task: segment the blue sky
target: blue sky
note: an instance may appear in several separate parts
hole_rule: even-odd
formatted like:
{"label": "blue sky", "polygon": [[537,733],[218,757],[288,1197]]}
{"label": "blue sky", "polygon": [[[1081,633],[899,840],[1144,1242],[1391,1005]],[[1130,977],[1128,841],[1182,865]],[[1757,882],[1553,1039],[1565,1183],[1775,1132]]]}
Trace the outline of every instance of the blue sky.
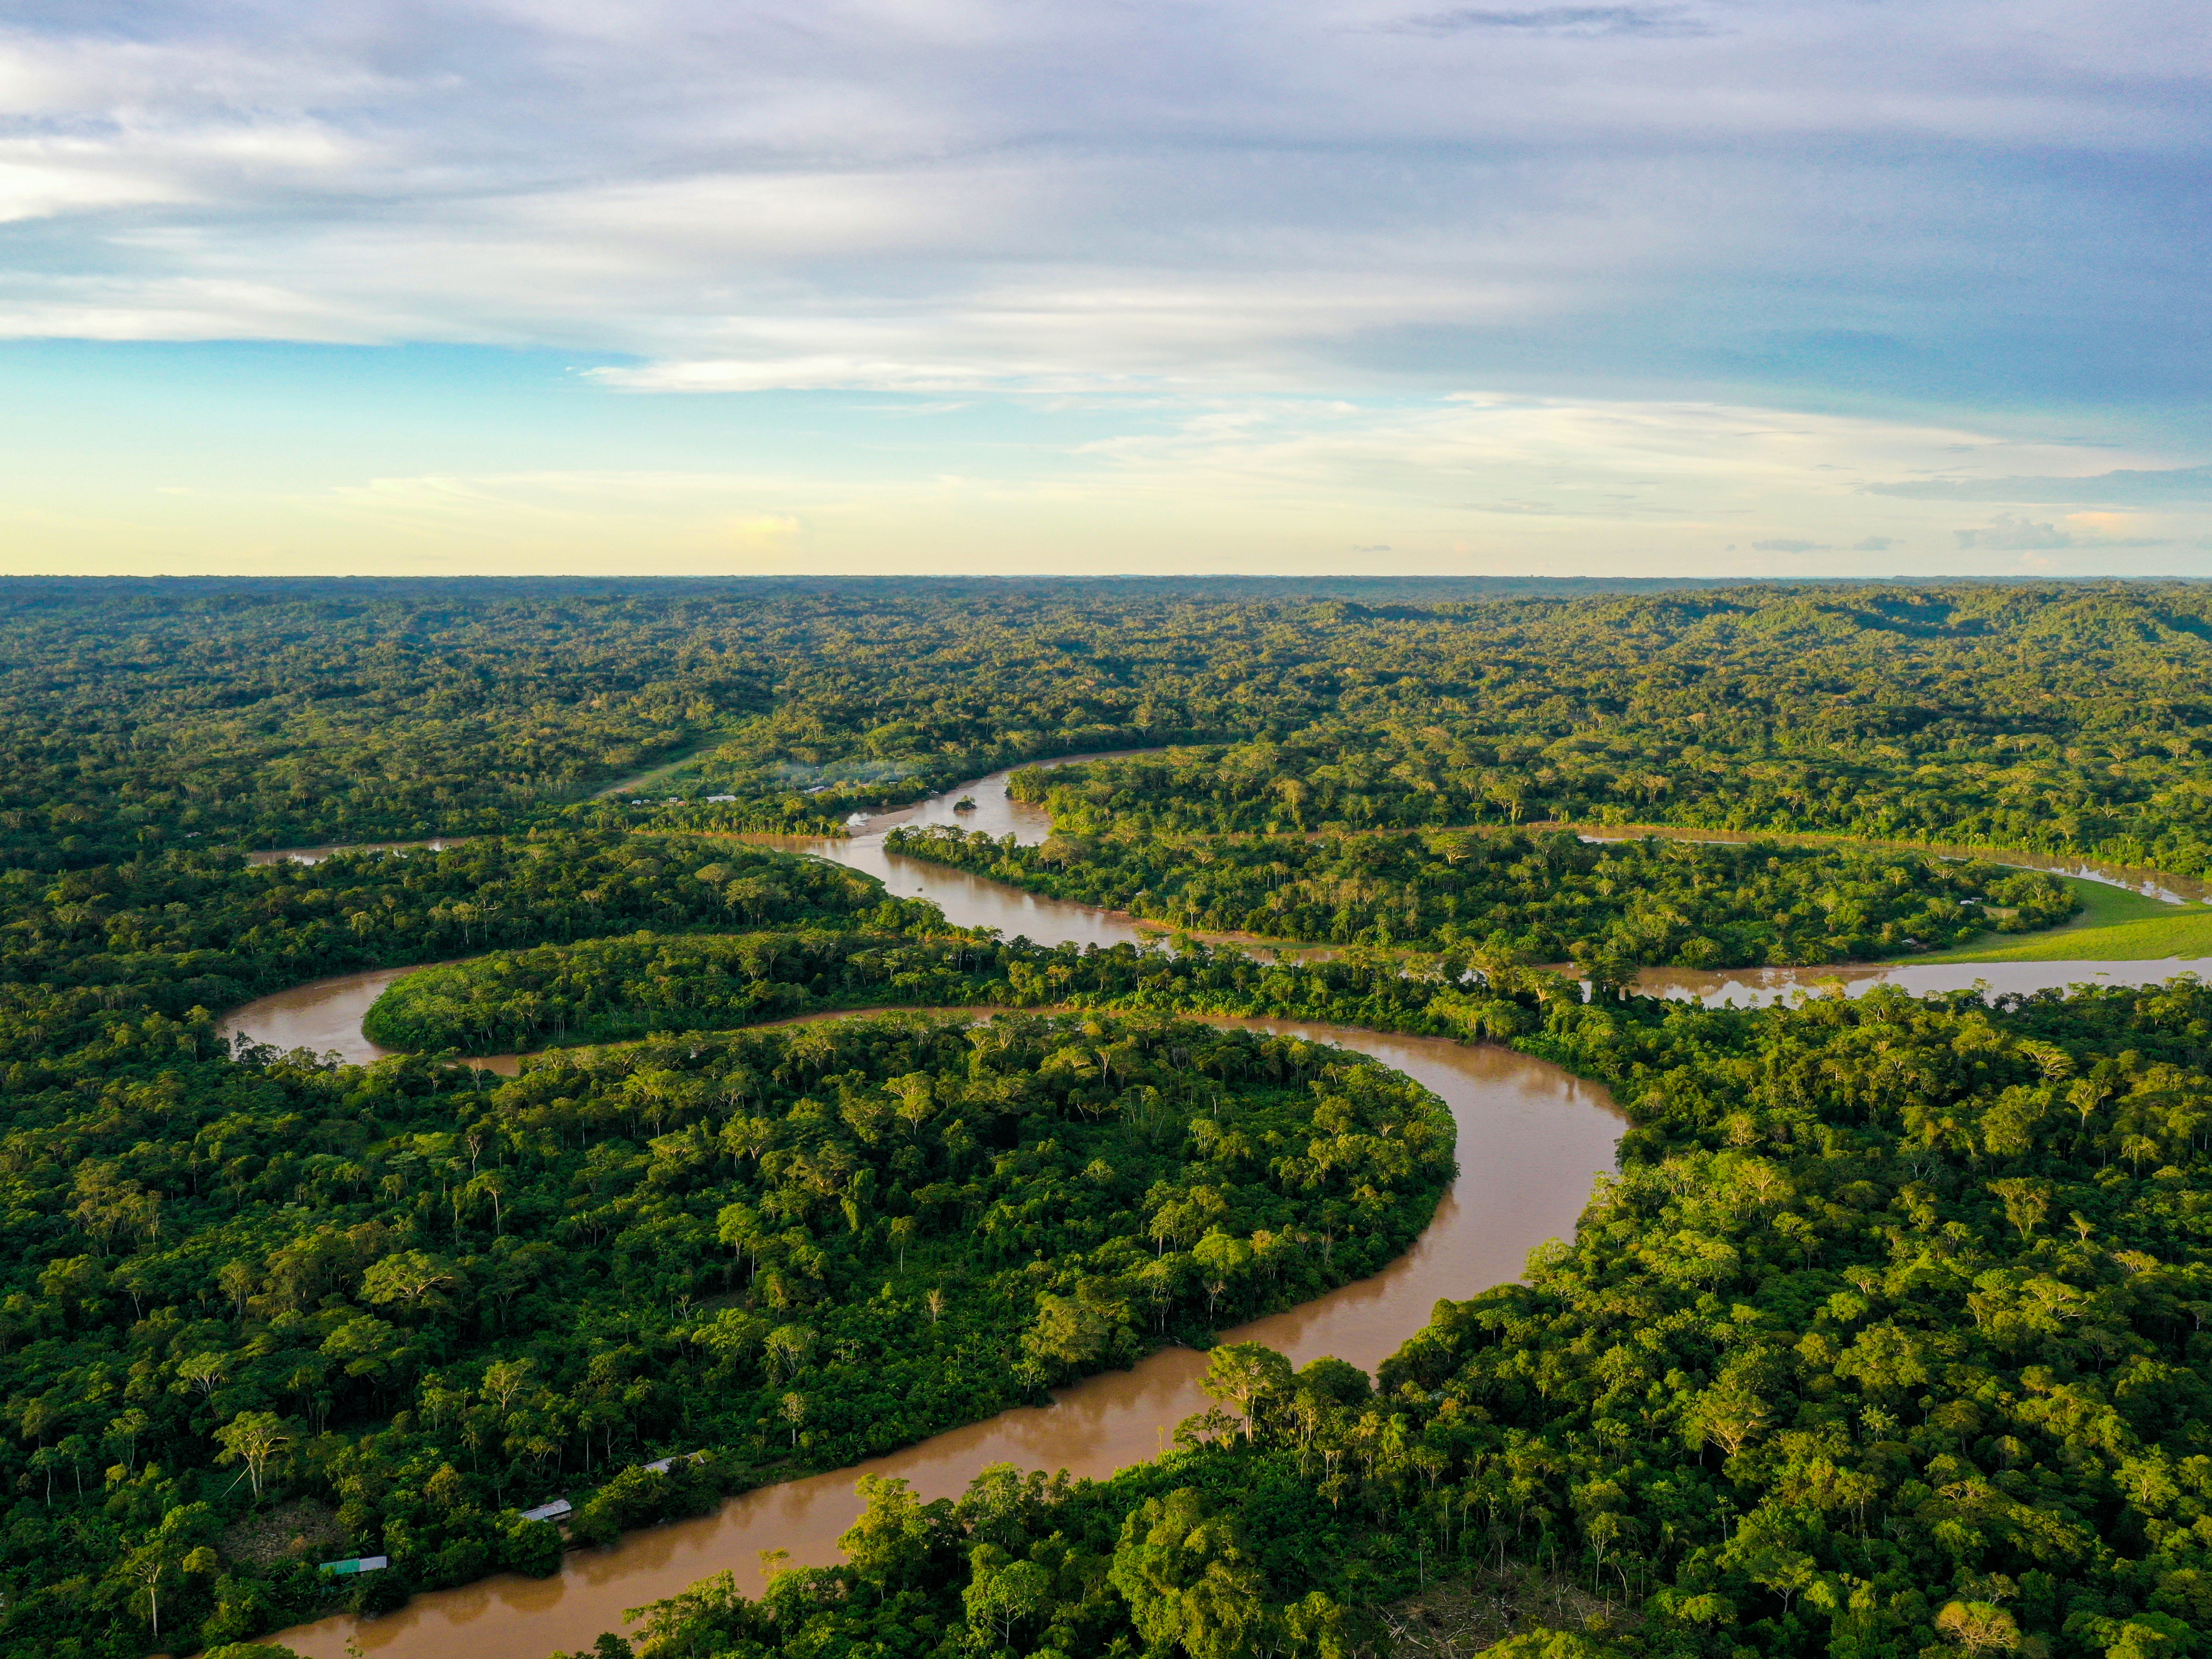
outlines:
{"label": "blue sky", "polygon": [[1000,4],[992,0],[197,4],[12,7],[0,27],[0,569],[19,571],[1374,571],[1581,574],[2212,573],[2212,325],[2206,304],[2212,13],[2200,4],[1802,3],[1487,6],[1404,2]]}

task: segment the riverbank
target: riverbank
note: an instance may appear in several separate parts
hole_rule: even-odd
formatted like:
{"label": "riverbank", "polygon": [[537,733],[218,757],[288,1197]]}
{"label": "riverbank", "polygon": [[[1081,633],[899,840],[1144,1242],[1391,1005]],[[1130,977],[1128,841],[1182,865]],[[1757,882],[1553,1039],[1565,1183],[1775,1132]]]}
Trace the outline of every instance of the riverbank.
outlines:
{"label": "riverbank", "polygon": [[[559,1579],[501,1577],[422,1597],[404,1612],[373,1621],[332,1620],[280,1638],[310,1659],[338,1659],[350,1639],[381,1659],[541,1659],[550,1648],[587,1645],[599,1631],[620,1626],[622,1612],[728,1566],[751,1589],[757,1550],[787,1547],[797,1563],[835,1560],[836,1540],[859,1510],[852,1484],[863,1473],[902,1474],[927,1497],[955,1495],[988,1462],[1097,1474],[1157,1455],[1174,1425],[1209,1404],[1195,1386],[1203,1356],[1170,1350],[1131,1372],[1108,1374],[1060,1393],[1052,1407],[1024,1408],[850,1469],[759,1489],[732,1501],[717,1516],[632,1534],[610,1550],[573,1551]],[[1328,1352],[1371,1366],[1420,1327],[1437,1295],[1457,1298],[1516,1276],[1529,1244],[1571,1234],[1592,1176],[1610,1167],[1620,1121],[1607,1116],[1603,1153],[1589,1148],[1583,1112],[1602,1091],[1511,1050],[1288,1022],[1224,1022],[1285,1030],[1367,1053],[1434,1089],[1454,1109],[1462,1173],[1415,1249],[1375,1279],[1345,1288],[1279,1320],[1316,1319],[1313,1332],[1270,1322],[1222,1340],[1263,1340],[1301,1359]],[[885,854],[879,832],[830,842],[823,855],[882,876],[896,892],[933,899],[956,924],[998,926],[1044,942],[1119,943],[1139,930],[1073,902],[1046,900],[956,870]],[[1852,992],[1889,982],[1913,993],[1964,988],[1987,976],[1999,991],[2039,990],[2094,974],[2044,970],[2031,962],[1995,975],[1923,958],[1903,963],[1695,975],[1687,970],[1649,970],[1638,988],[1658,994],[1759,1002],[1830,986]],[[2124,890],[2112,887],[2069,933],[2095,933],[2083,921],[2130,926]],[[951,815],[961,793],[991,801],[983,778],[908,811]],[[1503,1066],[1472,1092],[1449,1082],[1453,1067]],[[1393,1276],[1418,1258],[1441,1276],[1397,1291]],[[1498,1091],[1507,1081],[1511,1133],[1497,1128]],[[354,1041],[374,992],[365,984],[355,994]],[[1479,1238],[1456,1231],[1462,1213],[1492,1229]],[[1553,1162],[1559,1147],[1580,1148],[1578,1170]],[[1041,838],[1049,824],[1034,820],[1006,827]],[[1366,1310],[1359,1330],[1339,1323],[1356,1306]],[[324,1030],[343,1024],[344,1012],[326,1004]],[[250,1024],[250,1008],[234,1012],[233,1023]]]}
{"label": "riverbank", "polygon": [[2177,903],[2081,877],[2063,877],[2082,900],[2082,911],[2062,926],[2034,934],[2010,936],[2007,943],[1978,943],[1966,950],[1923,958],[1934,963],[2139,961],[2212,957],[2212,906]]}
{"label": "riverbank", "polygon": [[[377,1659],[542,1659],[554,1649],[588,1649],[601,1632],[622,1628],[627,1610],[674,1593],[714,1572],[732,1569],[748,1594],[762,1589],[761,1552],[787,1550],[790,1565],[825,1565],[840,1559],[836,1540],[860,1511],[854,1483],[866,1474],[907,1480],[923,1501],[960,1496],[974,1476],[996,1462],[1097,1480],[1161,1454],[1176,1425],[1216,1403],[1200,1389],[1207,1356],[1188,1348],[1159,1350],[1130,1370],[1103,1373],[1054,1392],[1051,1406],[1020,1407],[843,1469],[758,1488],[729,1501],[715,1515],[628,1534],[611,1547],[570,1550],[559,1576],[540,1581],[507,1574],[419,1596],[400,1611],[375,1619],[334,1618],[268,1637],[308,1659],[345,1659],[353,1644]],[[1432,1091],[1452,1111],[1459,1170],[1414,1245],[1375,1275],[1218,1336],[1219,1342],[1261,1341],[1301,1364],[1328,1353],[1372,1371],[1425,1323],[1439,1298],[1462,1299],[1520,1276],[1529,1251],[1549,1239],[1571,1237],[1595,1178],[1612,1171],[1625,1121],[1604,1089],[1548,1062],[1506,1048],[1291,1020],[1213,1018],[1207,1024],[1329,1043],[1364,1054]]]}

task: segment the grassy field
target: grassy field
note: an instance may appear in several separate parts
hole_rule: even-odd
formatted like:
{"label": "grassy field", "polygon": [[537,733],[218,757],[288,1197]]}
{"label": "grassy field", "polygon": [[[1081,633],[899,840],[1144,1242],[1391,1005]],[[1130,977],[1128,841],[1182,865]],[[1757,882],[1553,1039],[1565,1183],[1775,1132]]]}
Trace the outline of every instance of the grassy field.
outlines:
{"label": "grassy field", "polygon": [[1968,949],[1923,958],[1933,962],[2138,961],[2212,957],[2212,908],[2169,903],[2106,884],[2063,877],[2085,907],[2072,921],[2057,928],[2031,935],[1988,935]]}
{"label": "grassy field", "polygon": [[708,736],[648,769],[593,791],[592,799],[605,799],[619,795],[635,793],[660,783],[702,755],[729,741],[732,734],[726,731]]}

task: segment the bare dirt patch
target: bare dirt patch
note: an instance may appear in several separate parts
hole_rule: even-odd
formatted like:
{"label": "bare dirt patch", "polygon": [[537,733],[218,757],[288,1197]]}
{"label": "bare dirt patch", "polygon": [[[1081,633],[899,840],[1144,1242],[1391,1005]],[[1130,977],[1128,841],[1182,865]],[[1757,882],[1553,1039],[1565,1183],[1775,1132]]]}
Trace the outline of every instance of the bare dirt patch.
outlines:
{"label": "bare dirt patch", "polygon": [[1380,1618],[1391,1639],[1391,1651],[1401,1659],[1465,1659],[1515,1634],[1539,1626],[1602,1633],[1630,1629],[1641,1621],[1634,1609],[1616,1600],[1610,1603],[1574,1583],[1528,1569],[1510,1569],[1502,1573],[1480,1569],[1472,1577],[1458,1576],[1378,1610]]}
{"label": "bare dirt patch", "polygon": [[333,1511],[312,1499],[301,1499],[244,1519],[227,1528],[219,1540],[221,1554],[233,1562],[265,1567],[288,1559],[321,1559],[336,1553],[344,1544],[344,1535]]}

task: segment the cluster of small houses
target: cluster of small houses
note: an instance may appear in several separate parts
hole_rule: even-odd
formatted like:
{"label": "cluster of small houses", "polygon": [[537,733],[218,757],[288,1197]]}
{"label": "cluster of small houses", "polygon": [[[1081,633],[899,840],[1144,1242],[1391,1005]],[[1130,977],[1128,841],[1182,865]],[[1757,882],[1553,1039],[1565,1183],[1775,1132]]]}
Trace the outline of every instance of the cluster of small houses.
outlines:
{"label": "cluster of small houses", "polygon": [[[380,1554],[321,1563],[321,1571],[337,1577],[347,1577],[386,1570],[390,1565],[388,1556]],[[573,1513],[573,1504],[564,1497],[521,1512],[520,1518],[526,1522],[537,1521],[559,1524]],[[695,1453],[662,1457],[641,1466],[648,1472],[666,1474],[678,1462],[689,1462],[705,1454]]]}

